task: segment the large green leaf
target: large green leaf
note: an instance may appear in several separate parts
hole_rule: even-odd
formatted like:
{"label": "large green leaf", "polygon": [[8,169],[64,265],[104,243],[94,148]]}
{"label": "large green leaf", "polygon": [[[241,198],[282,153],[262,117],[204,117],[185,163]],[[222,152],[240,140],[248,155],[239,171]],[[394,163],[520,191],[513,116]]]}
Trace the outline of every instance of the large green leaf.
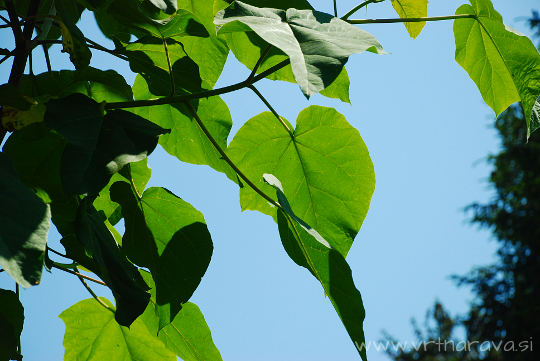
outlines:
{"label": "large green leaf", "polygon": [[84,246],[86,251],[95,261],[97,269],[91,269],[105,281],[116,299],[117,307],[115,318],[118,323],[124,326],[130,326],[136,318],[142,314],[147,306],[150,296],[146,291],[147,287],[135,266],[127,260],[118,247],[113,236],[105,224],[105,219],[93,208],[91,197],[86,197],[79,206],[76,223],[76,235],[79,242]]}
{"label": "large green leaf", "polygon": [[327,14],[310,10],[299,10],[291,8],[285,11],[279,9],[259,8],[237,1],[230,7],[218,13],[214,22],[220,27],[219,34],[253,31],[265,41],[281,50],[290,58],[292,70],[296,81],[306,96],[310,96],[330,85],[338,76],[351,54],[366,51],[382,53],[382,47],[372,35],[346,22]]}
{"label": "large green leaf", "polygon": [[0,152],[0,210],[0,266],[19,284],[24,287],[29,287],[40,283],[46,246],[50,215],[49,207],[28,188],[21,181],[17,175],[11,161],[5,153]]}
{"label": "large green leaf", "polygon": [[[61,313],[59,317],[64,321],[66,328],[63,344],[65,349],[64,361],[100,361],[104,360],[117,361],[175,361],[176,357],[157,337],[150,332],[141,320],[136,320],[129,328],[121,326],[114,321],[114,313],[106,309],[94,299],[87,299],[77,303]],[[101,298],[110,308],[115,309],[108,300]]]}
{"label": "large green leaf", "polygon": [[[164,128],[171,129],[171,133],[160,137],[159,142],[167,152],[182,161],[194,164],[207,164],[216,170],[224,173],[231,179],[236,180],[235,173],[216,150],[193,119],[189,110],[182,104],[175,105],[163,105],[147,107],[140,107],[132,110],[137,114],[151,121]],[[225,102],[218,95],[205,99],[200,99],[197,108],[197,113],[213,137],[222,148],[226,148],[228,135],[232,126],[232,121],[229,110]],[[136,99],[150,99],[155,97],[149,90],[145,80],[138,76],[133,87],[134,94]]]}
{"label": "large green leaf", "polygon": [[[375,183],[373,167],[368,151],[358,131],[349,124],[343,116],[333,109],[317,106],[310,106],[302,111],[297,118],[296,127],[290,134],[271,113],[265,112],[249,120],[236,134],[228,149],[228,154],[241,170],[260,188],[268,194],[273,193],[271,188],[262,181],[263,173],[272,173],[281,180],[286,190],[286,194],[300,217],[315,228],[342,254],[346,255],[367,213]],[[242,209],[258,210],[269,215],[274,214],[274,209],[249,187],[245,186],[239,191]]]}
{"label": "large green leaf", "polygon": [[125,221],[125,231],[122,242],[123,251],[133,262],[150,270],[156,283],[156,301],[158,305],[167,309],[165,317],[160,317],[160,329],[170,323],[180,308],[181,304],[187,302],[199,284],[209,264],[213,250],[212,240],[202,214],[185,201],[163,188],[150,188],[145,191],[141,198],[135,193],[128,183],[118,182],[111,187],[111,199],[119,203],[122,207],[122,211]]}
{"label": "large green leaf", "polygon": [[151,153],[157,144],[159,135],[168,131],[132,113],[121,110],[108,111],[104,117],[102,106],[91,99],[80,94],[73,94],[64,98],[49,101],[45,115],[45,124],[59,133],[65,138],[66,144],[62,159],[62,181],[65,189],[70,193],[80,194],[91,193],[98,193],[108,182],[111,176],[120,170],[124,165],[141,160]]}
{"label": "large green leaf", "polygon": [[24,318],[24,309],[16,293],[8,290],[0,289],[0,360],[3,361],[20,359],[17,357],[17,345],[23,328]]}
{"label": "large green leaf", "polygon": [[[427,17],[427,8],[428,0],[392,0],[392,5],[398,15],[402,18],[408,18]],[[405,22],[404,24],[409,34],[413,39],[417,37],[421,32],[424,26],[425,26],[425,22]]]}
{"label": "large green leaf", "polygon": [[156,292],[154,282],[150,273],[141,270],[141,274],[150,288],[151,297],[150,302],[152,306],[153,312],[145,312],[141,317],[150,331],[155,334],[159,333],[159,337],[169,349],[173,351],[185,361],[221,361],[222,359],[219,351],[213,342],[210,330],[199,307],[191,302],[183,303],[182,308],[169,324],[161,326],[165,316],[169,317],[170,313],[156,302]]}
{"label": "large green leaf", "polygon": [[466,70],[479,89],[485,102],[499,115],[510,105],[518,101],[522,102],[528,129],[528,135],[540,127],[540,123],[530,123],[532,107],[540,93],[540,55],[531,40],[505,25],[500,14],[493,7],[490,0],[471,0],[471,5],[466,4],[459,7],[456,12],[457,15],[475,15],[476,19],[467,18],[454,20],[454,31],[456,47],[455,59]]}
{"label": "large green leaf", "polygon": [[364,361],[367,359],[365,350],[362,346],[365,342],[363,327],[363,321],[365,317],[365,312],[360,292],[355,287],[350,268],[345,259],[338,251],[331,247],[327,241],[314,229],[307,224],[294,213],[285,195],[280,181],[272,175],[266,173],[263,179],[276,189],[277,199],[283,209],[278,210],[277,217],[279,231],[284,248],[293,261],[299,265],[309,270],[312,274],[322,285],[325,293],[330,299],[335,309],[342,321],[350,337]]}

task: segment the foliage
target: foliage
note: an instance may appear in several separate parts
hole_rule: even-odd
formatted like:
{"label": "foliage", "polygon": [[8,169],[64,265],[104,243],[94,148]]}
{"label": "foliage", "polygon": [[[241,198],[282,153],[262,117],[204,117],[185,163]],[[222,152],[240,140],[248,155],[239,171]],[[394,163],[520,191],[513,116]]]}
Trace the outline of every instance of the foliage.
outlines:
{"label": "foliage", "polygon": [[[222,360],[199,308],[189,301],[209,265],[214,245],[202,213],[167,189],[156,187],[145,189],[151,174],[146,160],[158,144],[181,161],[209,166],[239,185],[241,209],[257,210],[274,218],[287,255],[317,278],[362,357],[364,306],[345,258],[367,213],[375,183],[374,167],[360,134],[334,109],[312,105],[300,112],[295,127],[279,115],[253,84],[264,78],[295,82],[307,97],[317,93],[349,102],[349,78],[344,66],[351,54],[364,52],[385,53],[376,38],[354,24],[384,22],[388,19],[348,20],[356,10],[381,0],[367,0],[340,18],[314,10],[306,0],[226,2],[219,0],[44,0],[22,1],[0,0],[17,47],[2,52],[14,61],[8,82],[0,87],[2,114],[1,139],[7,130],[12,131],[0,154],[0,221],[0,264],[23,288],[39,283],[43,266],[77,275],[94,298],[79,302],[60,315],[66,325],[65,360],[124,359],[151,359]],[[506,28],[488,0],[474,0],[458,9],[457,15],[428,18],[425,0],[392,0],[395,9],[411,37],[417,37],[426,21],[455,20],[456,59],[469,72],[487,102],[498,113],[520,99],[528,116],[538,95],[540,56],[529,39]],[[220,95],[245,88],[251,89],[271,110],[251,118],[226,145],[233,121]],[[47,52],[49,44],[62,44],[76,70],[23,75],[29,54],[39,45]],[[9,352],[0,356],[19,358],[20,349],[13,349],[22,329],[23,310],[11,293],[2,291],[14,313],[1,317]],[[88,67],[94,51],[102,51],[128,62],[132,71],[138,74],[132,87],[118,73]],[[230,51],[252,71],[248,78],[222,88],[214,88]],[[87,38],[76,24],[84,8],[93,12],[103,34],[114,41],[115,49],[109,49]],[[65,254],[47,247],[46,233],[51,219],[61,235]],[[116,303],[97,297],[84,279],[104,284],[111,289]],[[533,134],[539,122],[527,119],[527,134]],[[65,256],[72,264],[52,260],[53,254]],[[126,229],[121,236],[115,226],[122,218]],[[489,64],[479,70],[474,63]],[[35,28],[39,37],[31,39]]]}
{"label": "foliage", "polygon": [[[473,215],[472,222],[491,230],[499,244],[496,263],[475,268],[467,275],[454,277],[458,285],[471,287],[475,297],[468,312],[464,315],[452,318],[447,313],[443,321],[436,312],[429,316],[429,320],[447,324],[449,329],[464,328],[467,340],[491,341],[496,343],[529,342],[532,336],[540,334],[540,309],[537,301],[540,296],[540,284],[538,277],[540,270],[540,235],[537,223],[540,212],[540,144],[535,136],[525,145],[524,141],[528,135],[523,125],[525,116],[519,106],[514,105],[507,109],[497,120],[495,125],[501,139],[502,150],[497,154],[489,156],[489,161],[495,166],[489,180],[495,191],[495,197],[486,204],[473,203],[468,209]],[[488,352],[481,352],[477,346],[470,352],[447,352],[439,354],[437,360],[535,360],[535,352],[497,352],[493,349]],[[432,360],[434,355],[427,352],[410,350],[405,352],[391,352],[390,356],[395,360]],[[414,331],[421,336],[419,341],[425,341],[452,338],[452,332],[442,332],[437,330],[423,334],[417,326]],[[538,12],[534,12],[529,22],[533,30],[539,31]],[[435,307],[443,310],[443,306],[437,303]]]}

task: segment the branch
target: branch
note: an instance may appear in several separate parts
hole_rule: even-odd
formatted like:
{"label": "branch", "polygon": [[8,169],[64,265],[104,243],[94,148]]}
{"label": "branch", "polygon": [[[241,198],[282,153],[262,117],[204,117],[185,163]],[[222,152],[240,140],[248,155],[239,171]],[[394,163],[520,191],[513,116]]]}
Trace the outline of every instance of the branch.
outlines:
{"label": "branch", "polygon": [[77,276],[96,283],[100,284],[104,286],[108,286],[107,285],[106,283],[102,281],[85,275],[75,271],[71,271],[71,270],[60,267],[54,264],[53,263],[52,267]]}
{"label": "branch", "polygon": [[252,79],[255,76],[258,69],[264,59],[270,50],[272,46],[273,45],[268,45],[261,54],[254,67],[253,68],[252,72],[250,74],[247,79],[248,80]]}
{"label": "branch", "polygon": [[343,16],[341,18],[342,20],[346,20],[353,14],[362,8],[372,3],[376,3],[384,1],[385,0],[366,0],[355,7],[348,12]]}
{"label": "branch", "polygon": [[101,300],[99,298],[86,282],[83,277],[79,276],[78,277],[79,279],[84,286],[87,290],[92,296],[95,300],[105,308],[110,311],[114,313],[114,311],[106,304]]}
{"label": "branch", "polygon": [[[40,0],[31,0],[29,5],[27,17],[31,17],[29,21],[25,23],[23,31],[21,29],[15,7],[14,8],[13,0],[5,0],[5,5],[9,16],[9,20],[15,40],[16,47],[14,51],[14,58],[12,67],[8,81],[8,83],[17,87],[20,80],[24,72],[29,52],[31,51],[31,39],[34,29],[35,22],[34,18],[39,8]],[[7,130],[0,126],[0,142],[1,144],[6,134]]]}
{"label": "branch", "polygon": [[210,133],[202,121],[199,117],[192,105],[186,100],[185,104],[191,112],[197,123],[205,135],[222,157],[226,161],[242,180],[243,180],[256,192],[266,200],[270,203],[276,207],[282,209],[281,205],[274,200],[260,189],[245,175],[241,171],[227,155]]}
{"label": "branch", "polygon": [[401,18],[379,19],[361,19],[345,20],[351,24],[363,24],[386,23],[395,23],[418,22],[423,22],[436,21],[449,20],[470,18],[475,19],[477,18],[476,15],[470,14],[461,14],[459,15],[440,16],[430,17],[408,18]]}
{"label": "branch", "polygon": [[334,16],[337,17],[338,17],[337,2],[337,0],[333,0]]}
{"label": "branch", "polygon": [[263,72],[251,78],[235,84],[220,88],[197,93],[144,100],[139,100],[123,102],[113,102],[105,104],[105,109],[121,109],[146,106],[151,106],[178,103],[184,103],[190,100],[210,97],[219,95],[242,89],[251,85],[273,73],[289,64],[290,60],[286,59]]}

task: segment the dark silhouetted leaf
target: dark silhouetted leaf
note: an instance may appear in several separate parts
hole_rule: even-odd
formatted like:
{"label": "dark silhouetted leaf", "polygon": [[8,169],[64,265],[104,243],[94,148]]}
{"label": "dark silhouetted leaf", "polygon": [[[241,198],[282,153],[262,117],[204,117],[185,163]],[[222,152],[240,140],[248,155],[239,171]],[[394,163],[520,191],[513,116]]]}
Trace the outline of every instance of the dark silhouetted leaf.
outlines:
{"label": "dark silhouetted leaf", "polygon": [[46,246],[50,215],[49,207],[26,186],[21,181],[15,171],[8,156],[0,151],[0,210],[0,265],[18,284],[24,287],[29,287],[40,283]]}

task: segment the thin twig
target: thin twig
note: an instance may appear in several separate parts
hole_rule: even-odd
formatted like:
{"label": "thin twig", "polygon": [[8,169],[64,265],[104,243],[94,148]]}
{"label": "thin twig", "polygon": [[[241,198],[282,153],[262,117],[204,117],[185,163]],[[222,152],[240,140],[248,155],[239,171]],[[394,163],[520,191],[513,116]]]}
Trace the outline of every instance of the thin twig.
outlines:
{"label": "thin twig", "polygon": [[0,14],[0,19],[5,22],[8,26],[11,26],[10,21],[6,18]]}
{"label": "thin twig", "polygon": [[78,277],[79,279],[84,286],[87,290],[92,296],[95,300],[105,308],[110,311],[114,313],[114,311],[98,297],[95,293],[86,282],[83,277],[79,276]]}
{"label": "thin twig", "polygon": [[187,101],[183,104],[185,104],[191,112],[197,123],[205,135],[222,157],[237,174],[244,181],[256,192],[275,207],[282,208],[280,204],[273,199],[256,186],[234,163],[220,146],[210,133],[204,124],[191,104]]}
{"label": "thin twig", "polygon": [[372,3],[376,3],[381,2],[386,0],[366,0],[353,8],[343,16],[341,18],[342,20],[346,20],[353,14],[362,8]]}
{"label": "thin twig", "polygon": [[57,265],[53,265],[52,267],[74,275],[78,276],[90,281],[100,284],[104,286],[108,286],[107,285],[106,283],[102,281],[85,275],[78,272],[72,271],[71,270],[56,266]]}
{"label": "thin twig", "polygon": [[206,98],[227,93],[248,87],[251,84],[255,83],[260,80],[289,64],[290,60],[286,59],[261,73],[248,80],[248,79],[235,84],[220,88],[197,93],[152,99],[121,102],[113,102],[105,104],[105,109],[120,109],[168,104],[181,103],[194,99]]}
{"label": "thin twig", "polygon": [[264,59],[270,50],[272,46],[273,45],[268,45],[263,51],[260,56],[247,79],[248,80],[252,79],[255,76],[258,69],[262,63]]}
{"label": "thin twig", "polygon": [[12,57],[14,52],[12,50],[10,53],[5,55],[1,60],[0,58],[0,64],[1,64],[6,60],[11,57]]}
{"label": "thin twig", "polygon": [[42,46],[46,62],[48,72],[51,72],[52,70],[50,59],[47,47],[45,44],[42,44]]}
{"label": "thin twig", "polygon": [[378,19],[361,19],[345,20],[351,24],[364,24],[387,23],[395,23],[418,22],[449,20],[462,19],[468,18],[475,19],[478,17],[472,14],[460,14],[458,15],[441,16],[429,17],[407,18],[400,18]]}
{"label": "thin twig", "polygon": [[337,0],[333,0],[334,14],[335,17],[338,17],[337,2]]}
{"label": "thin twig", "polygon": [[258,90],[254,85],[251,85],[247,87],[250,88],[261,100],[274,115],[289,134],[292,138],[293,134],[292,131],[277,112],[266,99]]}

